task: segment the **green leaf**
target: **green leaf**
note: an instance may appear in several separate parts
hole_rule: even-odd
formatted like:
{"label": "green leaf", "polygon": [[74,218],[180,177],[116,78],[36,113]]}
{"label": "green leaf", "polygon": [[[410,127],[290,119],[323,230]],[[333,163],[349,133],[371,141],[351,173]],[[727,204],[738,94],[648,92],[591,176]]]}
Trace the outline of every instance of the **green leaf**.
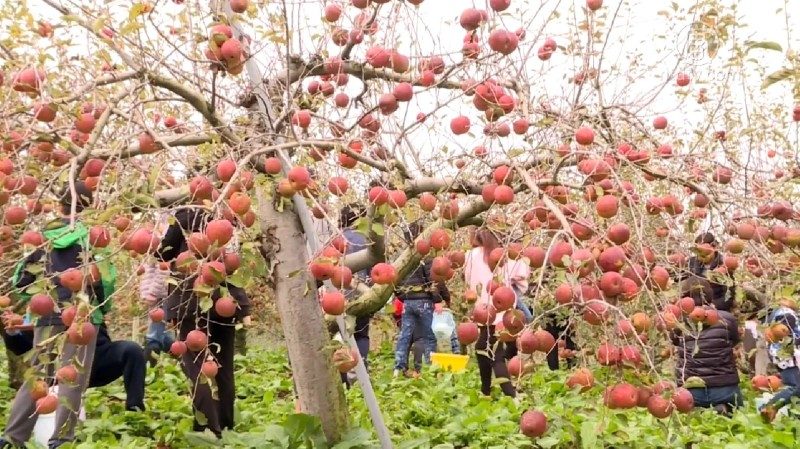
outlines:
{"label": "green leaf", "polygon": [[584,449],[591,449],[597,447],[597,439],[596,422],[589,420],[582,422],[580,431],[581,443],[581,447]]}
{"label": "green leaf", "polygon": [[767,77],[763,82],[761,88],[764,89],[768,87],[777,82],[785,80],[790,77],[794,75],[794,71],[790,69],[783,68],[767,76]]}
{"label": "green leaf", "polygon": [[380,223],[374,222],[371,227],[373,232],[377,235],[382,237],[383,236],[384,236],[385,231],[383,225]]}
{"label": "green leaf", "polygon": [[747,46],[747,51],[756,48],[777,51],[781,52],[782,50],[781,45],[775,42],[769,41],[755,42],[749,41],[744,44]]}

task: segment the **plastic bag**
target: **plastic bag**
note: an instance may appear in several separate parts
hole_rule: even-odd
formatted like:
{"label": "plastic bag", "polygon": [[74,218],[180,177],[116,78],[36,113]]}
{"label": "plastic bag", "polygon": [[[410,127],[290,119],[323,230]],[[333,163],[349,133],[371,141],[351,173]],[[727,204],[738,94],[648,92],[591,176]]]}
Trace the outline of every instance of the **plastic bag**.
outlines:
{"label": "plastic bag", "polygon": [[448,310],[443,310],[442,312],[434,314],[431,326],[437,340],[448,340],[449,342],[450,337],[455,329],[455,321],[452,313]]}

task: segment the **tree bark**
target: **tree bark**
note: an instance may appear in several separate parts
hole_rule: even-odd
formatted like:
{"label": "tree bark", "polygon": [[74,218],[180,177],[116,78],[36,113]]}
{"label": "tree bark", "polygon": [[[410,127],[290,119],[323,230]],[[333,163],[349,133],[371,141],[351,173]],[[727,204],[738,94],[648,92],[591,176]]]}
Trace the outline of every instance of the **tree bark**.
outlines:
{"label": "tree bark", "polygon": [[337,442],[348,427],[347,409],[339,373],[331,362],[332,350],[331,339],[325,328],[323,314],[318,302],[316,286],[307,269],[306,243],[302,228],[297,216],[288,204],[283,210],[278,210],[270,197],[259,191],[258,200],[262,237],[262,253],[268,266],[273,267],[271,275],[275,286],[275,300],[280,316],[297,393],[302,411],[319,418],[328,442]]}

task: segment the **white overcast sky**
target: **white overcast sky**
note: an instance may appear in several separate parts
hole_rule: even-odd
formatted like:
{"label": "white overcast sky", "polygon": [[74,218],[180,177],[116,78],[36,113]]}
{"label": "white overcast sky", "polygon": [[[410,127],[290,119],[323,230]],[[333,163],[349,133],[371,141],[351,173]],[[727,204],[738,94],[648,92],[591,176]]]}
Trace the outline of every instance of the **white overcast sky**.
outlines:
{"label": "white overcast sky", "polygon": [[[686,37],[688,23],[686,11],[695,1],[675,0],[679,13],[673,13],[670,1],[624,0],[613,27],[609,27],[609,18],[620,5],[620,0],[606,0],[598,16],[606,22],[603,30],[611,29],[603,62],[604,68],[615,67],[623,73],[632,62],[636,62],[636,79],[628,80],[618,75],[603,81],[606,102],[637,104],[672,75],[677,62],[678,48]],[[458,16],[463,9],[471,6],[488,9],[488,2],[465,0],[425,0],[417,9],[392,2],[384,6],[379,17],[382,29],[377,36],[377,43],[392,42],[400,52],[417,56],[442,53],[447,61],[459,61],[464,30],[458,25]],[[785,52],[757,50],[750,54],[768,74],[783,66],[787,47],[800,48],[800,0],[773,0],[745,1],[727,0],[725,4],[738,3],[738,40],[771,41],[779,43]],[[470,97],[452,101],[440,114],[434,130],[419,128],[409,135],[416,152],[434,154],[446,145],[451,151],[467,151],[484,141],[479,114],[471,105]],[[525,23],[529,43],[543,26],[545,18],[555,11],[561,16],[544,27],[543,36],[553,36],[560,46],[568,44],[576,22],[584,19],[583,0],[512,0],[510,9],[495,18],[497,25],[513,30]],[[572,97],[575,86],[566,82],[566,78],[574,73],[580,59],[557,51],[549,61],[541,62],[535,56],[535,48],[541,44],[540,37],[525,65],[533,98],[556,102]],[[653,116],[663,114],[669,119],[675,138],[688,137],[704,119],[703,108],[690,99],[681,99],[671,86],[662,92],[652,106],[641,111],[641,116],[648,125]],[[291,28],[293,32],[293,52],[307,56],[318,51],[310,37],[325,31],[319,18],[325,1],[302,1],[289,2]],[[693,80],[692,89],[706,87],[712,91],[721,87],[720,75],[726,54],[724,49],[715,60],[701,58],[679,64],[679,70],[691,73]],[[429,111],[436,103],[451,100],[452,92],[418,94],[408,105],[402,105],[383,129],[397,129],[414,121],[417,113]],[[781,83],[758,95],[765,104],[782,104],[787,115],[793,104],[789,83]],[[449,131],[449,118],[459,114],[472,116],[474,138],[466,136],[455,138]],[[174,17],[187,8],[162,1],[156,7],[165,25],[178,23]],[[256,56],[267,72],[276,70],[275,46],[263,48]],[[124,18],[131,3],[127,0],[106,0],[102,5],[119,19]],[[754,70],[749,72],[749,79],[729,81],[727,87],[734,91],[745,86],[759,86],[762,76]],[[33,13],[55,21],[53,11],[38,0],[28,0]],[[347,29],[357,11],[348,6],[339,22]],[[263,28],[270,26],[265,12],[252,22]],[[346,90],[352,97],[361,90],[357,83],[350,83]],[[790,11],[788,36],[786,17],[776,11],[785,8]],[[362,45],[353,55],[360,57],[368,45]],[[517,52],[511,56],[519,67],[521,55]],[[507,139],[501,146],[507,149],[515,140]],[[327,50],[335,54],[338,48],[329,43]],[[85,47],[75,47],[72,52],[86,52]],[[269,2],[272,12],[280,2]],[[670,11],[672,15],[662,15],[659,11]],[[64,2],[75,10],[75,3]],[[718,122],[714,128],[725,128]],[[332,117],[342,112],[332,111]]]}

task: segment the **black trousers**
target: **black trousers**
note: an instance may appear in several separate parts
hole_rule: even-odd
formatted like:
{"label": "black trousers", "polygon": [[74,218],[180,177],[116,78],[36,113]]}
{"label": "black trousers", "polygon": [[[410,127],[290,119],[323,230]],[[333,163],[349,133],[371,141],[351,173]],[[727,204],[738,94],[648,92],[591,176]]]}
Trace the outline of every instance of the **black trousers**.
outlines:
{"label": "black trousers", "polygon": [[[478,340],[476,344],[477,358],[481,383],[481,392],[487,396],[491,394],[492,372],[498,378],[510,379],[505,357],[506,343],[497,344],[497,338],[495,335],[495,326],[480,326],[480,331]],[[515,398],[516,394],[515,388],[511,382],[507,380],[501,384],[501,388],[504,394]]]}
{"label": "black trousers", "polygon": [[[188,351],[181,357],[181,365],[184,373],[193,385],[192,392],[194,410],[195,414],[194,431],[201,431],[210,430],[219,437],[224,429],[234,429],[234,411],[235,391],[234,374],[235,328],[231,319],[216,321],[212,315],[212,321],[201,318],[196,321],[188,317],[181,321],[179,338],[183,341],[189,332],[197,328],[197,322],[201,328],[207,330],[208,336],[208,350],[217,362],[219,368],[217,374],[213,380],[215,395],[209,382],[201,372],[205,352],[199,353]],[[203,415],[204,424],[200,423],[197,418],[198,413]]]}
{"label": "black trousers", "polygon": [[[353,336],[359,351],[359,354],[363,361],[366,368],[369,368],[368,361],[368,356],[370,345],[369,328],[372,315],[366,316],[356,318]],[[342,382],[346,384],[347,388],[351,386],[346,373],[341,373]]]}
{"label": "black trousers", "polygon": [[[105,386],[122,377],[126,394],[126,410],[144,410],[146,363],[142,349],[137,343],[130,341],[112,341],[105,326],[99,326],[95,349],[95,354],[91,370],[88,388]],[[33,349],[33,331],[25,331],[11,336],[2,331],[2,336],[8,350],[18,355],[22,355]]]}
{"label": "black trousers", "polygon": [[[577,346],[573,340],[573,332],[572,327],[569,327],[564,324],[560,324],[556,322],[556,318],[552,317],[548,322],[548,325],[544,328],[558,340],[561,339],[565,341],[565,348],[573,350],[577,350]],[[550,370],[559,370],[559,364],[558,345],[555,345],[547,354],[546,358],[548,366]],[[572,367],[575,362],[571,360],[567,360],[567,367]]]}
{"label": "black trousers", "polygon": [[101,341],[98,335],[98,340],[95,350],[95,356],[90,377],[89,387],[97,387],[104,386],[122,377],[126,393],[126,410],[145,410],[144,402],[146,367],[146,363],[142,349],[137,343],[130,341]]}

